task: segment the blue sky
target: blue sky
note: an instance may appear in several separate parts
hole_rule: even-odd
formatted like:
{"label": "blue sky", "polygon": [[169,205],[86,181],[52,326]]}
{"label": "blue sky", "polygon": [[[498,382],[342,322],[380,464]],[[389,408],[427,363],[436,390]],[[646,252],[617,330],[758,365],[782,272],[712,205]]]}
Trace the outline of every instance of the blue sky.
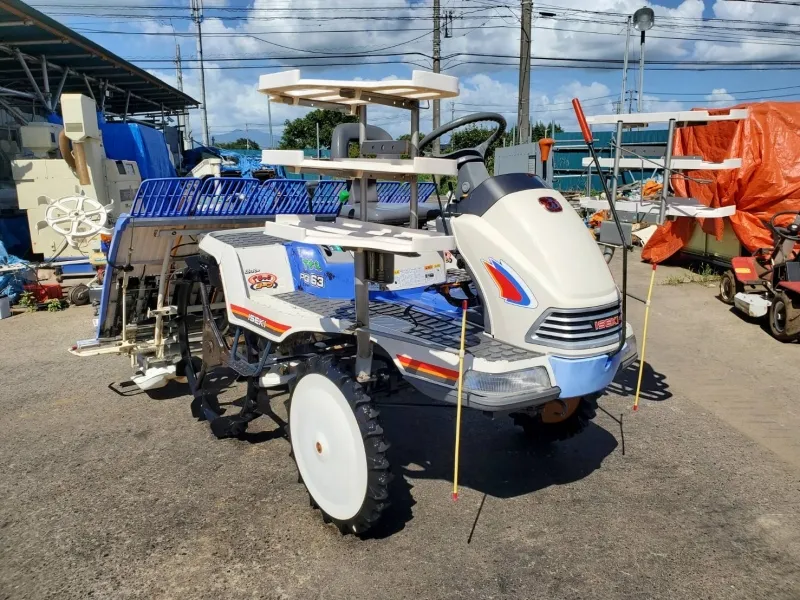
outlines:
{"label": "blue sky", "polygon": [[[298,63],[345,62],[349,65],[302,69],[317,77],[351,79],[405,78],[412,68],[430,67],[432,1],[383,0],[380,4],[366,0],[205,0],[205,45],[208,104],[212,135],[245,128],[267,130],[266,98],[254,91],[259,75]],[[532,116],[575,128],[569,102],[574,95],[583,99],[587,114],[612,112],[620,91],[622,68],[588,69],[585,60],[622,60],[625,39],[625,17],[644,4],[639,0],[535,0],[534,5],[533,56],[542,58],[542,65],[534,65],[531,77]],[[793,60],[800,27],[800,7],[720,0],[663,0],[646,4],[655,10],[656,26],[648,32],[646,58],[651,61],[716,61]],[[442,103],[443,121],[477,110],[494,110],[515,121],[518,70],[513,57],[519,54],[519,2],[512,0],[442,0],[442,13],[453,15],[452,37],[441,40],[444,72],[460,77],[463,92],[453,105]],[[179,43],[184,61],[197,58],[188,0],[36,0],[31,4],[123,57],[175,84],[174,46]],[[703,106],[719,106],[771,98],[787,101],[800,99],[800,86],[792,88],[796,71],[771,69],[726,71],[716,70],[674,70],[674,66],[651,64],[645,71],[645,110],[670,110]],[[380,109],[370,119],[397,134],[407,130],[406,114]],[[195,62],[183,64],[186,90],[199,99],[198,73]],[[272,106],[276,138],[283,120],[303,114],[297,107]],[[637,88],[638,31],[631,36],[631,65],[627,89]],[[195,137],[199,137],[199,117],[192,115]],[[429,114],[424,114],[422,128],[429,131]],[[395,61],[390,64],[364,64],[377,61]],[[557,62],[553,59],[570,59],[581,62]],[[400,61],[417,61],[420,66],[405,64]]]}

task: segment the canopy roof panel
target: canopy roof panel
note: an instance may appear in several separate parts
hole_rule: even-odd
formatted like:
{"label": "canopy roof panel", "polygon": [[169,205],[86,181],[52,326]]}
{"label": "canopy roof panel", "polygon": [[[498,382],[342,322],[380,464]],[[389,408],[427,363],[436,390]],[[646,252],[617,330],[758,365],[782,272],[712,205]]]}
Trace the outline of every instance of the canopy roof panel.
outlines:
{"label": "canopy roof panel", "polygon": [[13,103],[31,99],[39,101],[46,109],[55,110],[61,92],[80,93],[93,96],[100,107],[109,112],[132,115],[158,112],[175,113],[200,105],[196,100],[49,17],[18,0],[0,0],[0,94],[6,102]]}

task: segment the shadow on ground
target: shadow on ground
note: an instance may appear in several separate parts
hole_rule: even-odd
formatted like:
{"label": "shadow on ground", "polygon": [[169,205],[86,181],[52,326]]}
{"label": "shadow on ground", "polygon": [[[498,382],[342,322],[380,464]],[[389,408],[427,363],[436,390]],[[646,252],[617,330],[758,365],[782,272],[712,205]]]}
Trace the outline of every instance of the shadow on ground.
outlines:
{"label": "shadow on ground", "polygon": [[761,317],[752,317],[733,307],[730,307],[729,312],[735,315],[742,321],[759,327],[766,335],[773,339],[776,344],[788,343],[791,344],[800,344],[800,338],[789,342],[780,342],[779,340],[775,339],[770,328],[769,321],[769,315]]}
{"label": "shadow on ground", "polygon": [[[469,410],[463,414],[460,456],[459,485],[485,495],[501,498],[512,498],[536,492],[550,486],[567,484],[582,479],[601,467],[603,461],[618,445],[616,437],[593,422],[579,435],[570,440],[543,447],[535,445],[523,435],[522,430],[515,427],[507,416],[500,416],[493,420]],[[401,530],[412,517],[411,511],[414,501],[410,492],[414,480],[440,480],[449,482],[453,480],[454,456],[455,413],[447,408],[431,407],[404,407],[382,408],[382,421],[387,440],[392,444],[388,454],[398,484],[392,492],[393,506],[382,521],[382,526],[374,533],[374,537],[383,537]]]}
{"label": "shadow on ground", "polygon": [[[491,418],[475,411],[464,411],[462,421],[459,485],[485,495],[500,498],[510,498],[530,494],[554,485],[568,484],[586,477],[601,467],[603,460],[618,447],[618,442],[614,435],[594,423],[590,423],[582,433],[570,440],[546,446],[539,446],[525,437],[521,429],[514,426],[506,414]],[[414,480],[438,480],[452,482],[454,463],[455,415],[452,405],[403,406],[399,403],[389,405],[378,403],[386,439],[391,445],[387,455],[395,477],[390,485],[391,506],[387,509],[379,525],[367,534],[372,538],[385,538],[403,529],[413,517],[412,511],[415,501],[411,492]],[[238,411],[243,395],[231,385],[237,380],[234,373],[217,370],[206,379],[207,391],[221,395],[219,404],[232,413]],[[267,414],[278,426],[265,431],[244,432],[240,439],[249,443],[260,443],[284,437],[286,423],[274,413]],[[189,386],[172,383],[164,388],[147,393],[154,399],[186,397]],[[263,394],[258,407],[266,414],[277,407],[283,394]],[[631,387],[631,375],[635,386],[636,371],[630,368],[619,382],[622,387]],[[650,369],[647,389],[659,389],[657,382],[664,380]],[[661,399],[665,399],[665,385],[661,385]],[[185,418],[191,419],[187,401]]]}
{"label": "shadow on ground", "polygon": [[[669,385],[664,374],[654,370],[650,363],[645,362],[642,377],[640,399],[651,401],[664,401],[670,399],[673,395],[669,389]],[[633,397],[636,392],[640,363],[637,361],[627,369],[618,373],[613,382],[606,388],[605,393],[624,397]]]}

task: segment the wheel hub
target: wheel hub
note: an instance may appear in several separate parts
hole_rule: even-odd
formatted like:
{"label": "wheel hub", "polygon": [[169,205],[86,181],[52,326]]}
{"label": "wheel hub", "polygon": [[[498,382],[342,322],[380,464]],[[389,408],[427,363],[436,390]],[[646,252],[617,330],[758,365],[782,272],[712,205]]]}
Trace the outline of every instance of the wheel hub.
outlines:
{"label": "wheel hub", "polygon": [[571,398],[564,400],[556,400],[549,402],[543,406],[541,417],[543,423],[556,423],[564,421],[574,413],[580,403],[581,398]]}
{"label": "wheel hub", "polygon": [[781,300],[777,300],[773,319],[775,328],[779,331],[785,330],[786,316],[785,306]]}

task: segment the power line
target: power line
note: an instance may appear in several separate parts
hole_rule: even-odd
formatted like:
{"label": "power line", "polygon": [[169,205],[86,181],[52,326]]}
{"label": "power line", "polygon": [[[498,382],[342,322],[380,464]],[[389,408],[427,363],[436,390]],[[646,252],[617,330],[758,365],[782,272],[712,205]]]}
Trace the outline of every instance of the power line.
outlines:
{"label": "power line", "polygon": [[[694,42],[705,41],[726,44],[741,44],[772,45],[796,47],[800,44],[795,38],[786,38],[771,36],[744,36],[740,34],[749,31],[770,31],[777,33],[796,34],[800,31],[760,30],[736,28],[700,28],[706,35],[681,36],[674,33],[663,35],[652,33],[649,37],[656,39],[664,39],[690,41]],[[332,34],[343,33],[361,33],[365,29],[336,29],[332,30],[282,30],[251,32],[227,32],[207,33],[205,37],[236,37],[249,36],[266,43],[276,45],[298,51],[309,52],[313,51],[285,46],[256,37],[258,35],[274,35],[320,33]],[[191,37],[192,32],[137,32],[81,28],[75,27],[77,32],[109,35],[134,35]],[[621,36],[621,32],[601,31],[577,28],[539,25],[538,30],[574,32],[586,35]],[[508,29],[509,25],[488,25],[483,23],[465,27],[453,27],[454,30],[469,32],[486,29]],[[429,31],[428,28],[396,28],[373,30],[374,32],[389,33],[397,33],[407,31]],[[600,26],[608,25],[618,27],[619,23],[592,22],[587,20],[582,22]],[[714,33],[714,29],[739,33],[726,37]],[[416,38],[410,39],[391,47],[412,43],[427,36],[423,34]],[[394,20],[391,18],[382,18],[382,20]],[[322,22],[328,18],[320,18]],[[493,18],[485,16],[486,20]]]}

